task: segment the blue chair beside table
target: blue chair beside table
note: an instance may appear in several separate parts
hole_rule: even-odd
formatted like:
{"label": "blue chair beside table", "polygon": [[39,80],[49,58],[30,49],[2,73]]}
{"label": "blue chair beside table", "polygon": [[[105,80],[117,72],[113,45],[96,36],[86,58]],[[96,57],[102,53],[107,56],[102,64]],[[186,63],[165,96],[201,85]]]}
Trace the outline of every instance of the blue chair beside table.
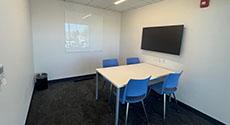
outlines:
{"label": "blue chair beside table", "polygon": [[152,89],[153,90],[157,93],[161,95],[163,95],[164,100],[162,101],[164,101],[163,106],[163,119],[165,119],[166,109],[166,95],[169,95],[170,98],[169,98],[171,102],[171,95],[173,95],[176,103],[177,105],[177,100],[175,95],[174,93],[177,89],[179,79],[183,71],[179,73],[173,73],[169,74],[164,82],[162,82],[149,86],[150,88],[149,94],[150,93]]}
{"label": "blue chair beside table", "polygon": [[[125,125],[127,125],[128,118],[129,104],[131,103],[135,103],[142,102],[142,104],[144,111],[147,122],[149,123],[148,120],[148,118],[145,107],[143,100],[146,98],[148,91],[148,84],[151,77],[151,76],[145,79],[130,79],[128,83],[124,89],[125,90],[121,90],[120,95],[120,99],[119,101],[123,104],[127,103],[126,112],[126,114]],[[114,90],[114,94],[117,95],[115,91]]]}
{"label": "blue chair beside table", "polygon": [[[118,59],[107,59],[103,60],[103,68],[111,67],[118,66],[119,66],[119,64]],[[110,100],[110,99],[112,91],[112,87],[113,87],[111,82],[104,78],[104,83],[102,87],[102,91],[105,85],[105,83],[111,84],[110,85],[110,89],[108,103]]]}
{"label": "blue chair beside table", "polygon": [[127,58],[126,61],[127,65],[133,64],[137,64],[141,62],[140,61],[138,57],[134,57],[132,58]]}

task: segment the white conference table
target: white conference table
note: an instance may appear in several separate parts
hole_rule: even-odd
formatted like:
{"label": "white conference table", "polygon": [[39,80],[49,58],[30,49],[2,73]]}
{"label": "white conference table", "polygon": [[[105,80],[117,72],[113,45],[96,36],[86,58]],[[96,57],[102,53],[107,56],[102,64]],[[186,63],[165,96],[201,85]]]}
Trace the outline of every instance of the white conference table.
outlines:
{"label": "white conference table", "polygon": [[173,71],[160,67],[154,65],[143,63],[138,63],[140,64],[126,65],[118,66],[114,67],[102,68],[97,68],[96,71],[96,100],[98,100],[98,78],[99,74],[106,78],[108,80],[117,88],[116,105],[116,106],[115,125],[118,125],[119,113],[119,105],[120,89],[126,85],[130,79],[144,79],[150,76],[151,76],[151,79],[149,80],[153,80],[161,77],[166,76],[171,73],[175,73]]}

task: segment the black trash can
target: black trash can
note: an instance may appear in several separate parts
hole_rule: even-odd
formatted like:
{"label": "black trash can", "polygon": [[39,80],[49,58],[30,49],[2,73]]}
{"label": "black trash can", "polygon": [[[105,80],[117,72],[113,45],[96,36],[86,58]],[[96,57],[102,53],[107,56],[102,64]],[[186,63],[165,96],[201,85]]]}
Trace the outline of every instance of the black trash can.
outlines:
{"label": "black trash can", "polygon": [[39,73],[41,74],[37,74],[36,77],[36,81],[35,86],[36,90],[43,90],[48,88],[48,77],[47,73]]}

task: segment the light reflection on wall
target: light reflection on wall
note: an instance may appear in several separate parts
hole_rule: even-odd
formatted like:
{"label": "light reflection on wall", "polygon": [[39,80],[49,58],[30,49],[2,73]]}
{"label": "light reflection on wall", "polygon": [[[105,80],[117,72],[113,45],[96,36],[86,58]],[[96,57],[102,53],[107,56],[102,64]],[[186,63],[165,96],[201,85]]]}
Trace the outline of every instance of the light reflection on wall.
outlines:
{"label": "light reflection on wall", "polygon": [[69,49],[72,48],[84,48],[89,47],[89,27],[88,25],[76,24],[65,23],[66,42],[65,47]]}
{"label": "light reflection on wall", "polygon": [[66,10],[65,15],[65,44],[66,52],[83,52],[98,51],[102,51],[103,30],[103,18],[104,17],[89,13],[82,13],[72,10]]}

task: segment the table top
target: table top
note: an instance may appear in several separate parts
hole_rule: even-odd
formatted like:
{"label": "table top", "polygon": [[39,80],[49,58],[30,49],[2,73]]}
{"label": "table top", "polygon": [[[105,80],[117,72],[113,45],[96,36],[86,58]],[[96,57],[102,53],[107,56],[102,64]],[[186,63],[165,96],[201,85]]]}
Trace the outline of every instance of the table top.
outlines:
{"label": "table top", "polygon": [[98,68],[95,70],[108,80],[115,86],[118,88],[124,87],[128,82],[131,79],[144,79],[150,76],[151,76],[151,80],[154,79],[164,76],[165,76],[171,73],[173,73],[175,72],[164,68],[149,64],[143,63],[138,63],[140,64],[125,65],[113,67],[103,68]]}

